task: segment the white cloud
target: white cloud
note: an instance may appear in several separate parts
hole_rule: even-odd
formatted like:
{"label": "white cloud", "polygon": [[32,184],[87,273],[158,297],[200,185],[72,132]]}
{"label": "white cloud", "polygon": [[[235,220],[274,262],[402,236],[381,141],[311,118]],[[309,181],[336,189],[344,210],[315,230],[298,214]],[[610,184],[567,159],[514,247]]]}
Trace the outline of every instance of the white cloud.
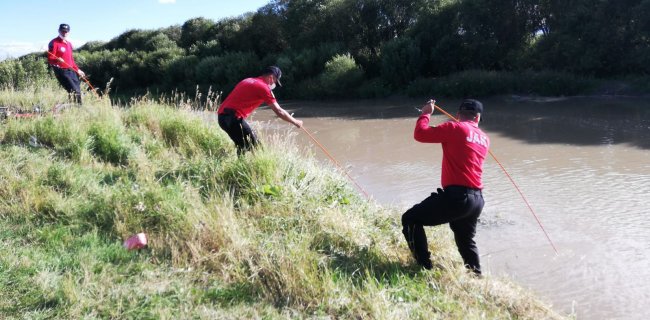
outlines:
{"label": "white cloud", "polygon": [[176,2],[176,0],[158,0],[159,3],[164,4],[172,4]]}
{"label": "white cloud", "polygon": [[38,43],[20,42],[12,41],[7,43],[0,43],[0,61],[4,60],[8,58],[16,58],[29,53],[40,51],[46,51],[46,44],[42,43]]}
{"label": "white cloud", "polygon": [[[6,43],[0,43],[0,61],[10,58],[17,58],[24,55],[35,52],[43,52],[47,51],[47,46],[50,41],[45,41],[36,43],[26,42],[10,41]],[[68,39],[73,45],[74,50],[80,47],[85,44],[86,41],[72,39]]]}

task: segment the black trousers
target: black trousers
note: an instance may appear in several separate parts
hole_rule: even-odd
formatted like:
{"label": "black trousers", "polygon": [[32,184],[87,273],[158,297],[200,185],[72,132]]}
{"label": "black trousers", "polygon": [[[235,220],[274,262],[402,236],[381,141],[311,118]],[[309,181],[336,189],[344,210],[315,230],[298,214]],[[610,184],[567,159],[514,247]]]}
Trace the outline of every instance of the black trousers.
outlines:
{"label": "black trousers", "polygon": [[258,144],[258,140],[255,134],[249,125],[244,119],[237,117],[234,110],[230,109],[224,109],[222,114],[218,114],[218,121],[219,125],[229,136],[237,146],[237,151],[240,155],[245,152],[250,150]]}
{"label": "black trousers", "polygon": [[65,69],[52,66],[55,76],[60,84],[67,92],[73,96],[71,100],[78,104],[82,104],[81,96],[80,81],[75,71],[71,69]]}
{"label": "black trousers", "polygon": [[466,267],[478,274],[481,273],[478,249],[474,240],[478,219],[484,205],[484,201],[481,191],[460,186],[449,186],[443,190],[439,189],[420,203],[407,210],[402,216],[403,233],[410,249],[418,262],[423,265],[431,264],[426,235],[423,226],[433,226],[448,223],[454,234],[456,245]]}

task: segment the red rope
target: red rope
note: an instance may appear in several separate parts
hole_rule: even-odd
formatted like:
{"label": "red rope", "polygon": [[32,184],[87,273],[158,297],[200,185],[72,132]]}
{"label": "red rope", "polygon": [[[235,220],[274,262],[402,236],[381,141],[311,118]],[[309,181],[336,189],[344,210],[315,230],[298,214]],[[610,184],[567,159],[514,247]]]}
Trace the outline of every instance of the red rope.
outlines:
{"label": "red rope", "polygon": [[337,166],[355,185],[365,196],[368,200],[371,200],[369,196],[361,186],[347,173],[339,163],[326,149],[322,144],[317,141],[311,133],[302,126],[301,128],[302,128],[316,145],[319,146],[322,150]]}

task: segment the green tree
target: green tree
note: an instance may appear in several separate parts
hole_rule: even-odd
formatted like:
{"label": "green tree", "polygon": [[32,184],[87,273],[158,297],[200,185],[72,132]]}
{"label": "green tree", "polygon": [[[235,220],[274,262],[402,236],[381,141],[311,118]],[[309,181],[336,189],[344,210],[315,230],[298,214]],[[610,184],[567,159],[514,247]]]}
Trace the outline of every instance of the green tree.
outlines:
{"label": "green tree", "polygon": [[409,83],[412,80],[416,78],[421,74],[424,63],[423,55],[421,54],[421,50],[416,42],[412,38],[406,37],[397,38],[384,44],[381,51],[381,73],[383,81],[397,88]]}
{"label": "green tree", "polygon": [[241,80],[247,77],[258,76],[262,67],[258,58],[253,52],[231,52],[223,55],[204,58],[195,66],[195,71],[197,83],[204,86],[211,86],[214,88],[221,88],[224,92],[230,90]]}
{"label": "green tree", "polygon": [[344,39],[343,34],[344,26],[337,25],[335,19],[336,7],[340,1],[328,0],[276,0],[271,3],[277,13],[282,16],[283,26],[283,33],[287,39],[291,48],[298,50],[314,47],[323,42],[342,42]]}
{"label": "green tree", "polygon": [[125,74],[125,70],[130,70],[133,64],[137,63],[138,59],[136,54],[130,52],[125,49],[115,49],[117,50],[87,51],[81,51],[75,56],[84,62],[80,66],[86,73],[90,80],[97,89],[104,89],[106,84],[113,78],[113,89],[120,88],[127,86],[131,87],[137,85],[124,78],[130,76]]}
{"label": "green tree", "polygon": [[214,56],[223,54],[223,49],[221,45],[218,40],[210,40],[205,42],[201,41],[194,44],[189,48],[188,52],[193,55],[203,58],[203,57]]}
{"label": "green tree", "polygon": [[129,51],[135,51],[146,50],[146,44],[149,40],[149,39],[158,34],[158,31],[148,30],[133,29],[125,32],[109,41],[105,46],[105,48],[110,50],[121,49],[125,49]]}
{"label": "green tree", "polygon": [[194,44],[200,41],[204,41],[208,40],[209,36],[209,30],[213,27],[214,23],[211,19],[201,18],[195,18],[188,20],[182,25],[181,30],[180,41],[181,47],[185,48],[189,48]]}
{"label": "green tree", "polygon": [[169,39],[173,41],[179,46],[181,46],[181,40],[182,30],[180,25],[175,25],[168,27],[159,29],[158,31],[166,35]]}
{"label": "green tree", "polygon": [[578,0],[570,1],[548,0],[543,2],[544,33],[536,46],[536,60],[539,65],[551,66],[555,69],[597,76],[608,76],[624,74],[647,73],[650,69],[646,59],[639,59],[642,55],[647,54],[649,45],[648,16],[650,5],[647,0],[608,0],[596,1]]}
{"label": "green tree", "polygon": [[246,51],[251,50],[252,46],[249,40],[241,36],[242,30],[245,30],[250,22],[250,17],[241,17],[237,18],[229,18],[221,20],[213,25],[208,32],[208,37],[206,41],[216,40],[223,51]]}
{"label": "green tree", "polygon": [[144,44],[144,50],[149,51],[154,51],[162,49],[176,50],[178,47],[174,41],[170,39],[166,34],[162,33],[157,33],[149,38]]}
{"label": "green tree", "polygon": [[259,9],[256,13],[251,16],[249,24],[246,24],[246,28],[241,30],[241,38],[245,38],[250,45],[250,48],[237,48],[240,50],[251,50],[258,54],[258,56],[263,56],[268,54],[279,53],[286,49],[288,45],[285,36],[283,35],[282,18],[272,5],[270,4]]}
{"label": "green tree", "polygon": [[428,60],[425,66],[429,75],[444,75],[469,69],[506,70],[514,69],[523,64],[519,60],[534,38],[535,33],[540,29],[541,21],[538,0],[474,0],[472,1],[452,1],[426,7],[417,23],[412,29],[411,36],[418,41],[424,53],[428,53]]}

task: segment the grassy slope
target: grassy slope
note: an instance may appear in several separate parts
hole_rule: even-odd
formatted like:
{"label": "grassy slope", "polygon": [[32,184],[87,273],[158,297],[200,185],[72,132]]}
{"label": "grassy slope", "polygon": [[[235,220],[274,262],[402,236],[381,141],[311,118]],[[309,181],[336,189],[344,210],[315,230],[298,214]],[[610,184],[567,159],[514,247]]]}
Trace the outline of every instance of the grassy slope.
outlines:
{"label": "grassy slope", "polygon": [[[265,149],[238,159],[228,138],[212,123],[206,123],[196,114],[147,101],[136,101],[130,109],[115,108],[107,101],[87,98],[85,107],[31,119],[8,119],[0,127],[0,319],[91,318],[175,319],[182,318],[310,318],[314,317],[394,319],[560,318],[518,286],[494,279],[475,280],[464,273],[446,228],[431,230],[434,271],[420,271],[412,262],[401,236],[398,212],[377,206],[358,197],[342,176],[296,149],[283,137],[266,137]],[[61,96],[1,91],[0,104],[29,104],[31,96],[33,104],[52,105]],[[149,235],[150,247],[131,253],[120,246],[128,235],[143,231]]]}

